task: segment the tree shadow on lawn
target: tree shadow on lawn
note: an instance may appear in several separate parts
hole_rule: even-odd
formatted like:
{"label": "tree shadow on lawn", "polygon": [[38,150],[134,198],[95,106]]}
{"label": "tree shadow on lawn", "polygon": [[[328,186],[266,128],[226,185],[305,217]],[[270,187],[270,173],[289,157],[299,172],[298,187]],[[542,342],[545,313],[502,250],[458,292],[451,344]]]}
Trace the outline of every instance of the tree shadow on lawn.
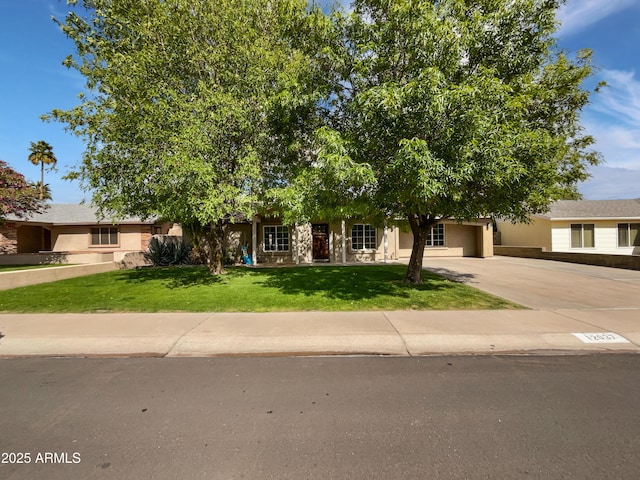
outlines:
{"label": "tree shadow on lawn", "polygon": [[428,272],[423,272],[424,284],[415,286],[404,284],[405,267],[400,265],[372,266],[329,266],[313,267],[305,266],[248,268],[244,267],[229,267],[225,275],[211,275],[206,267],[193,266],[181,267],[148,268],[126,271],[123,280],[129,284],[160,283],[163,288],[174,289],[215,286],[248,276],[253,278],[243,286],[239,283],[238,288],[244,288],[249,296],[252,288],[258,288],[262,286],[279,290],[281,294],[313,296],[319,293],[330,299],[354,301],[384,296],[410,298],[410,291],[428,291],[432,292],[454,288],[448,281]]}
{"label": "tree shadow on lawn", "polygon": [[126,271],[125,282],[139,284],[160,281],[164,287],[171,289],[182,288],[186,288],[196,286],[209,286],[217,284],[223,281],[225,276],[221,276],[211,275],[206,267],[196,266],[187,266],[183,267],[152,267]]}
{"label": "tree shadow on lawn", "polygon": [[369,266],[351,266],[329,267],[322,267],[296,267],[253,270],[257,274],[262,274],[266,277],[261,283],[266,287],[275,288],[284,294],[312,296],[321,292],[327,298],[350,301],[368,299],[383,296],[409,298],[409,291],[413,290],[426,291],[433,291],[452,288],[446,285],[446,280],[436,278],[433,274],[426,274],[422,285],[412,286],[404,283],[405,266],[387,266],[383,267]]}

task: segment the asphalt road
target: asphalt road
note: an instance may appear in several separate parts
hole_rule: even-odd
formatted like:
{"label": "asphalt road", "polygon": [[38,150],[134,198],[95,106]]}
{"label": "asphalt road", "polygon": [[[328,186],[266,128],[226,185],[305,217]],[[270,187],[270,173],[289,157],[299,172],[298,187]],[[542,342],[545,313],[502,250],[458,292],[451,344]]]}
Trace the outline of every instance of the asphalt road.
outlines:
{"label": "asphalt road", "polygon": [[581,356],[455,357],[389,358],[375,357],[309,358],[112,359],[25,359],[0,361],[0,478],[7,479],[493,479],[637,479],[640,465],[640,355],[614,355]]}

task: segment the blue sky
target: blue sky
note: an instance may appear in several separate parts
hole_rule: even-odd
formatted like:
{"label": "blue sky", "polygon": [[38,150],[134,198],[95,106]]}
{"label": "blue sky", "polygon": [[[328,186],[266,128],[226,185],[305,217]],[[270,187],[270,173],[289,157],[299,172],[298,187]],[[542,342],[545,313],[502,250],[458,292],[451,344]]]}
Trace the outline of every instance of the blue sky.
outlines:
{"label": "blue sky", "polygon": [[[54,108],[69,109],[78,103],[77,96],[83,89],[84,82],[79,74],[62,66],[61,61],[73,51],[73,45],[60,31],[51,19],[52,15],[62,19],[68,8],[63,0],[2,0],[0,7],[0,158],[34,182],[40,178],[40,169],[27,161],[31,141],[44,140],[51,144],[58,159],[57,172],[45,172],[45,182],[51,185],[54,202],[75,203],[90,197],[76,183],[62,180],[62,176],[79,162],[84,148],[81,141],[65,131],[61,124],[41,122],[40,116]],[[558,33],[559,45],[571,53],[583,47],[594,50],[594,65],[598,67],[592,83],[605,80],[609,85],[593,97],[582,118],[585,129],[597,139],[596,149],[604,155],[605,163],[592,169],[593,177],[578,187],[585,199],[640,198],[640,53],[640,2],[636,0],[569,0],[558,14],[563,24]]]}

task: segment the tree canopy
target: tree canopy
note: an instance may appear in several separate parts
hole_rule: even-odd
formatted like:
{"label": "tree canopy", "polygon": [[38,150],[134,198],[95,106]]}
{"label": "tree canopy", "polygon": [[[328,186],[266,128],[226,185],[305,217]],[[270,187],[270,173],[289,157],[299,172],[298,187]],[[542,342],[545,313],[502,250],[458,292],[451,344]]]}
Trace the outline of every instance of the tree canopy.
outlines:
{"label": "tree canopy", "polygon": [[310,85],[314,75],[305,51],[313,40],[310,35],[298,35],[323,23],[319,10],[307,9],[306,1],[230,0],[175,0],[163,2],[152,0],[86,0],[83,9],[71,12],[60,26],[75,43],[77,54],[67,57],[65,64],[80,71],[86,78],[89,91],[78,106],[68,111],[54,110],[49,118],[60,120],[88,142],[81,166],[71,175],[93,192],[94,203],[113,216],[138,215],[144,217],[156,215],[183,223],[208,241],[211,270],[222,271],[222,242],[225,226],[240,214],[251,219],[261,204],[266,187],[281,181],[284,162],[299,150],[307,121],[314,119],[317,99]]}
{"label": "tree canopy", "polygon": [[[594,139],[583,134],[578,115],[588,100],[588,93],[580,85],[590,73],[590,52],[582,51],[574,61],[558,49],[555,40],[557,1],[521,0],[513,2],[449,0],[434,1],[382,0],[355,0],[352,14],[340,17],[343,62],[339,63],[341,76],[335,96],[339,114],[324,138],[333,141],[327,149],[340,152],[343,179],[352,173],[364,181],[350,192],[357,204],[369,206],[369,214],[393,223],[401,220],[409,224],[414,236],[413,251],[406,279],[409,283],[420,283],[425,242],[433,225],[445,219],[468,220],[502,215],[519,221],[546,209],[552,200],[577,195],[576,184],[587,177],[586,165],[598,163],[598,154],[588,150]],[[323,194],[317,188],[334,164],[319,163],[292,182],[292,191],[309,191],[312,207]]]}
{"label": "tree canopy", "polygon": [[14,170],[5,162],[0,160],[0,222],[6,221],[7,216],[12,215],[19,218],[23,218],[27,217],[32,213],[40,213],[45,207],[40,200],[39,195],[39,190],[36,185],[25,180],[24,176]]}

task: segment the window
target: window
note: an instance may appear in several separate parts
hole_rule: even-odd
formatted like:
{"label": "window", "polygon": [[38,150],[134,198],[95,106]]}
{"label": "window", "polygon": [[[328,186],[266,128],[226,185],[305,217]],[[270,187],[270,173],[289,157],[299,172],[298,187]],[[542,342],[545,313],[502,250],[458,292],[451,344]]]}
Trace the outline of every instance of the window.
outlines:
{"label": "window", "polygon": [[91,245],[95,246],[118,245],[118,227],[95,227],[91,229]]}
{"label": "window", "polygon": [[594,224],[571,224],[571,248],[591,248],[595,247],[594,230]]}
{"label": "window", "polygon": [[289,251],[289,228],[286,226],[279,225],[277,226],[264,226],[264,250],[267,252],[272,252]]}
{"label": "window", "polygon": [[625,247],[640,246],[640,223],[622,223],[618,225],[618,247]]}
{"label": "window", "polygon": [[351,237],[351,244],[352,250],[374,250],[376,247],[376,232],[375,228],[368,224],[356,224],[352,226]]}
{"label": "window", "polygon": [[427,238],[426,246],[445,246],[444,239],[444,224],[438,224],[431,228]]}

